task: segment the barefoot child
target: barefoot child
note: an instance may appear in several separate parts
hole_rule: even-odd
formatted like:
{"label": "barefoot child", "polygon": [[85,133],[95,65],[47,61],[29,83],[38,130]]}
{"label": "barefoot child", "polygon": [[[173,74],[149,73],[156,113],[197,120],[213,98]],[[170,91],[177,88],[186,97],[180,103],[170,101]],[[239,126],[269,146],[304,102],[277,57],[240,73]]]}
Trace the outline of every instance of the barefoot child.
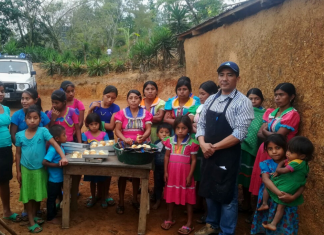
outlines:
{"label": "barefoot child", "polygon": [[[275,172],[279,163],[285,160],[286,150],[287,145],[285,137],[280,134],[273,134],[267,137],[264,143],[264,147],[267,152],[271,158],[260,163],[259,166],[261,170],[262,183],[259,191],[257,208],[260,208],[263,203],[264,189],[267,188],[271,191],[276,194],[281,201],[286,203],[290,203],[296,200],[302,193],[304,189],[304,186],[302,186],[298,189],[294,195],[292,195],[282,191],[276,187],[271,179],[271,175]],[[273,235],[294,234],[298,234],[298,219],[297,206],[288,206],[284,208],[283,216],[281,220],[278,222],[276,231],[270,231],[264,228],[264,224],[272,222],[280,205],[270,196],[268,200],[269,210],[256,210],[255,212],[251,229],[251,234],[269,234]]]}
{"label": "barefoot child", "polygon": [[[98,114],[94,113],[90,113],[86,118],[85,122],[89,129],[89,130],[83,133],[82,134],[82,141],[85,143],[89,144],[92,142],[97,141],[104,141],[109,140],[108,135],[106,132],[102,131],[101,132],[102,124],[101,120]],[[85,175],[84,177],[84,181],[90,181],[91,198],[87,204],[87,207],[93,207],[96,202],[98,198],[96,196],[96,187],[98,190],[98,195],[101,199],[101,204],[102,208],[107,208],[108,206],[106,199],[107,197],[107,193],[108,191],[105,186],[106,186],[107,177],[105,176],[91,176]]]}
{"label": "barefoot child", "polygon": [[[288,144],[288,149],[286,154],[287,158],[286,160],[280,162],[277,167],[275,172],[272,176],[272,181],[279,190],[290,194],[294,194],[298,189],[306,184],[306,180],[309,170],[308,163],[313,157],[314,147],[310,140],[305,137],[299,136],[290,140]],[[304,202],[302,195],[300,195],[297,199],[290,203],[285,203],[281,201],[276,194],[268,189],[265,189],[263,193],[263,202],[261,206],[258,210],[269,210],[268,202],[269,196],[278,204],[277,210],[272,222],[268,224],[263,223],[263,226],[267,229],[274,231],[276,230],[277,223],[281,220],[286,206],[298,206]]]}
{"label": "barefoot child", "polygon": [[156,201],[154,205],[153,204],[152,209],[158,209],[160,205],[164,184],[164,159],[166,151],[165,147],[162,142],[165,138],[170,136],[172,132],[172,127],[170,124],[166,123],[162,123],[158,125],[157,130],[157,136],[159,139],[154,143],[158,148],[158,152],[156,153],[154,161],[155,161],[154,178],[154,197]]}
{"label": "barefoot child", "polygon": [[25,120],[28,127],[27,129],[16,134],[16,163],[17,177],[18,181],[21,186],[19,200],[25,204],[27,209],[28,217],[30,225],[29,230],[33,233],[37,233],[42,231],[42,229],[39,225],[45,222],[40,218],[36,217],[36,202],[40,202],[45,198],[47,198],[47,191],[46,187],[47,183],[47,173],[42,164],[44,158],[46,154],[46,140],[56,149],[61,158],[59,165],[67,165],[67,160],[63,152],[60,147],[55,141],[49,131],[44,127],[39,127],[39,124],[41,117],[40,111],[34,104],[26,110],[26,115]]}
{"label": "barefoot child", "polygon": [[50,120],[49,127],[53,126],[54,124],[58,124],[63,126],[65,128],[68,142],[73,142],[73,138],[74,130],[76,135],[78,144],[79,143],[81,143],[81,131],[79,123],[79,110],[73,108],[67,107],[67,101],[65,92],[61,90],[56,90],[52,93],[51,97],[52,103],[52,110],[50,110],[47,114],[47,115]]}
{"label": "barefoot child", "polygon": [[[59,163],[61,159],[60,156],[51,144],[43,161],[43,166],[47,167],[48,175],[49,175],[47,187],[47,195],[48,193],[47,202],[47,222],[55,224],[60,224],[60,221],[56,217],[57,213],[56,202],[57,197],[60,196],[63,185],[63,170]],[[67,138],[66,136],[66,132],[64,127],[60,125],[54,125],[48,130],[53,137],[56,142],[60,147],[63,153],[65,154],[64,150],[61,146],[61,143],[65,143]]]}
{"label": "barefoot child", "polygon": [[166,230],[170,229],[175,223],[173,219],[173,212],[174,204],[187,205],[187,223],[178,230],[178,233],[183,234],[189,234],[195,229],[192,225],[193,210],[193,206],[196,202],[195,185],[193,175],[196,163],[196,157],[199,147],[198,141],[195,140],[190,137],[192,130],[192,124],[190,119],[187,115],[175,117],[174,126],[175,135],[162,141],[166,148],[166,151],[164,163],[164,178],[166,183],[165,194],[165,198],[168,205],[168,218],[161,225],[162,228]]}

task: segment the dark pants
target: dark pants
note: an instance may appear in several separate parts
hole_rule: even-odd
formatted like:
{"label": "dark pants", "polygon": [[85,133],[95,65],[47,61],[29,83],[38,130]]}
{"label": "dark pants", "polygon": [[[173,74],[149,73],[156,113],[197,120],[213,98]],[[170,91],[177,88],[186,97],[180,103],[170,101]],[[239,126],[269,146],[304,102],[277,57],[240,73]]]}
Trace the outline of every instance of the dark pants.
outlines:
{"label": "dark pants", "polygon": [[57,183],[55,183],[48,181],[48,187],[47,192],[48,190],[47,207],[47,220],[49,221],[53,220],[56,216],[57,214],[56,201],[57,197],[61,194],[62,190],[63,182]]}
{"label": "dark pants", "polygon": [[160,200],[162,196],[163,190],[164,184],[165,186],[164,177],[164,165],[155,165],[154,176],[154,192],[155,198],[156,200]]}

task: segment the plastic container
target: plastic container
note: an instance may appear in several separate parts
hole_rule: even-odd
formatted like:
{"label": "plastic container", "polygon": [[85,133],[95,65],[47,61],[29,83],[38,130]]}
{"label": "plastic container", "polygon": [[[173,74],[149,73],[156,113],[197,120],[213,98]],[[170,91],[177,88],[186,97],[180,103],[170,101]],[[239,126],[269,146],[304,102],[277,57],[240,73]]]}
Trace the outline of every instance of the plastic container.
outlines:
{"label": "plastic container", "polygon": [[[122,150],[118,148],[118,144],[115,144],[114,147],[118,160],[123,163],[130,165],[143,165],[148,164],[152,162],[154,157],[154,152],[150,153],[146,152],[142,153],[134,152],[129,152]],[[158,147],[150,143],[151,148],[156,148]]]}

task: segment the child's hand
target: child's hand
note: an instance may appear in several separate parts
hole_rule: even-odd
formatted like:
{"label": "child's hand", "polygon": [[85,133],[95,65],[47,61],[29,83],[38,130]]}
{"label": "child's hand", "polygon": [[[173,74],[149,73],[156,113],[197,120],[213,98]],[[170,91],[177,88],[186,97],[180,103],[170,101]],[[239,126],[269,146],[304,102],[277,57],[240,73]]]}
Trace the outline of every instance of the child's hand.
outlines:
{"label": "child's hand", "polygon": [[17,180],[20,185],[21,185],[22,177],[21,176],[21,172],[18,172],[17,175]]}
{"label": "child's hand", "polygon": [[62,166],[64,166],[68,164],[68,161],[66,157],[62,158],[59,162],[59,165]]}
{"label": "child's hand", "polygon": [[191,184],[192,177],[190,176],[189,175],[186,179],[186,185],[188,188]]}
{"label": "child's hand", "polygon": [[281,174],[277,173],[279,172],[275,172],[271,174],[273,175],[271,176],[275,177]]}
{"label": "child's hand", "polygon": [[164,180],[166,184],[168,180],[168,173],[164,173]]}
{"label": "child's hand", "polygon": [[53,108],[52,107],[52,113],[51,118],[53,121],[57,121],[55,120],[59,117],[60,113],[59,111]]}

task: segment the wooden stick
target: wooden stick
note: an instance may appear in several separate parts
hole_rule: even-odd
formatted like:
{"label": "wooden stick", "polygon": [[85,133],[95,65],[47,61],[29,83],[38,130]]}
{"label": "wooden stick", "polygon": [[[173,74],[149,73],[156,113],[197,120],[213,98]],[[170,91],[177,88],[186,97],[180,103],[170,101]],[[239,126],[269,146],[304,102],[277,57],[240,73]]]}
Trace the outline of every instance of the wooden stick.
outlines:
{"label": "wooden stick", "polygon": [[9,233],[13,235],[17,235],[17,233],[13,230],[1,219],[0,218],[0,223]]}

